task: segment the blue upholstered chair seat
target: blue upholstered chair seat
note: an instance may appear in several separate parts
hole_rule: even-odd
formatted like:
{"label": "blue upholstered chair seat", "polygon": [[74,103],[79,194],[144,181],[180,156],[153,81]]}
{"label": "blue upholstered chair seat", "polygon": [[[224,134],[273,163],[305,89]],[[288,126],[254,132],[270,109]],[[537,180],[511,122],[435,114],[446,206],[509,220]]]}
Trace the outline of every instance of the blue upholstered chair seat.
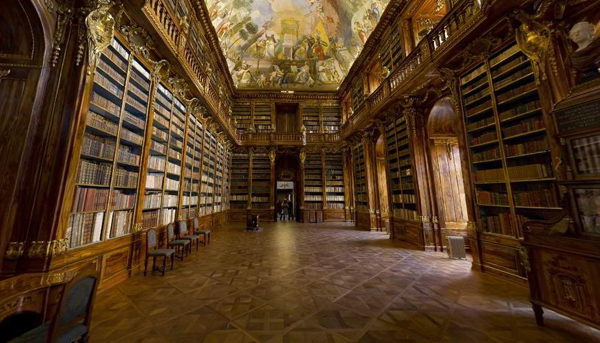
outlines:
{"label": "blue upholstered chair seat", "polygon": [[195,232],[193,232],[197,235],[204,234],[209,234],[212,232],[209,230],[195,230]]}
{"label": "blue upholstered chair seat", "polygon": [[149,251],[148,254],[150,256],[169,256],[175,253],[175,250],[173,249],[154,249],[156,250]]}
{"label": "blue upholstered chair seat", "polygon": [[199,239],[199,236],[197,235],[187,235],[180,238],[188,240],[194,240]]}
{"label": "blue upholstered chair seat", "polygon": [[180,240],[174,240],[167,243],[171,246],[185,246],[191,243],[189,242],[191,241],[182,239]]}
{"label": "blue upholstered chair seat", "polygon": [[59,343],[68,343],[75,342],[87,332],[87,327],[82,324],[78,324],[73,326],[68,330],[64,332],[57,338],[56,342]]}

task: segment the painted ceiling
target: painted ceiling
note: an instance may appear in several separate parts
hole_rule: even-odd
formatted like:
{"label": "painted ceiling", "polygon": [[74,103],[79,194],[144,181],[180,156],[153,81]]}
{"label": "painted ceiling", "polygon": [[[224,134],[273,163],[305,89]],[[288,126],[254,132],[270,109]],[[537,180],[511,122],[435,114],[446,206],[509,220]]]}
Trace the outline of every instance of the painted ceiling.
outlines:
{"label": "painted ceiling", "polygon": [[235,85],[239,90],[336,91],[362,49],[368,37],[378,22],[389,0],[205,0]]}

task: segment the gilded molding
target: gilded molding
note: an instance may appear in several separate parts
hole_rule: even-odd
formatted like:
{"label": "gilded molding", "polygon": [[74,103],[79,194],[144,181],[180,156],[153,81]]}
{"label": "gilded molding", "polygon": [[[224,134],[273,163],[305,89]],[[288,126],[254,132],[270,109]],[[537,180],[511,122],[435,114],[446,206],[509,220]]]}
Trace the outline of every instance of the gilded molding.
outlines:
{"label": "gilded molding", "polygon": [[[109,0],[96,0],[94,6],[85,19],[85,24],[87,29],[88,47],[88,74],[91,74],[95,69],[97,61],[103,50],[109,46],[112,38],[113,37],[116,24],[116,19],[110,12],[115,3]],[[120,3],[118,6],[121,7]]]}
{"label": "gilded molding", "polygon": [[521,265],[523,266],[527,273],[531,273],[531,267],[528,254],[526,247],[521,245],[518,249]]}
{"label": "gilded molding", "polygon": [[46,5],[50,9],[56,12],[56,25],[53,40],[53,44],[51,58],[52,67],[56,66],[58,62],[64,41],[67,27],[72,21],[74,17],[74,4],[72,0],[68,1],[65,1],[58,4],[54,4],[50,5],[50,1],[46,1]]}
{"label": "gilded molding", "polygon": [[0,69],[0,81],[11,73],[11,70],[9,69]]}
{"label": "gilded molding", "polygon": [[30,258],[36,259],[40,259],[52,257],[68,252],[68,239],[59,239],[61,240],[43,241],[33,241],[30,246],[27,255]]}
{"label": "gilded molding", "polygon": [[11,260],[17,259],[23,256],[24,254],[24,242],[10,242],[5,253],[5,258]]}
{"label": "gilded molding", "polygon": [[162,78],[161,74],[161,70],[166,67],[166,74],[168,75],[170,67],[170,65],[168,61],[164,59],[161,60],[157,62],[150,61],[154,66],[153,70],[151,74],[152,81],[157,84]]}
{"label": "gilded molding", "polygon": [[136,233],[142,231],[142,223],[140,222],[136,222],[138,223],[135,223],[131,230],[133,232],[131,233]]}
{"label": "gilded molding", "polygon": [[552,45],[551,40],[552,35],[551,30],[547,25],[536,20],[534,20],[534,16],[528,14],[521,10],[517,10],[510,16],[520,22],[521,24],[516,31],[516,40],[519,47],[529,58],[532,63],[534,73],[536,77],[536,83],[539,84],[543,80],[547,80],[546,67],[546,61]]}

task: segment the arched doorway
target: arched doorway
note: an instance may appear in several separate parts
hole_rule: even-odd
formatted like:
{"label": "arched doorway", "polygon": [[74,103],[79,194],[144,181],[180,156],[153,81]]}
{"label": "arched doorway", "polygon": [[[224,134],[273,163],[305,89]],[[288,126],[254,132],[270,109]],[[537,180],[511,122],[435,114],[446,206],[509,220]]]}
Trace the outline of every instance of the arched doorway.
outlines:
{"label": "arched doorway", "polygon": [[379,225],[380,229],[384,230],[389,233],[390,225],[390,205],[387,180],[388,180],[387,174],[386,151],[386,147],[384,135],[382,132],[375,143],[376,171],[377,184],[379,197],[378,196],[379,209],[381,221]]}
{"label": "arched doorway", "polygon": [[458,122],[450,98],[445,97],[436,102],[429,115],[427,123],[428,143],[431,163],[432,175],[435,187],[435,202],[439,225],[442,235],[441,245],[445,245],[445,235],[465,235],[468,216],[458,138],[457,126]]}
{"label": "arched doorway", "polygon": [[[287,153],[278,153],[275,162],[275,196],[276,212],[275,219],[276,221],[287,220],[297,221],[299,216],[299,188],[300,186],[298,182],[299,174],[299,164],[298,157]],[[284,200],[288,202],[288,212],[291,208],[291,215],[287,215],[283,218],[277,213],[279,209],[278,202],[282,203]]]}

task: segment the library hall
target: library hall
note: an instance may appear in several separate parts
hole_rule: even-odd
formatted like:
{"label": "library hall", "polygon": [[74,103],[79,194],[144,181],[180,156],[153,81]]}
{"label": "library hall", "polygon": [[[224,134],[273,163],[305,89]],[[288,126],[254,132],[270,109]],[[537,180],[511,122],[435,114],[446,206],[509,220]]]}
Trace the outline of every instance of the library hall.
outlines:
{"label": "library hall", "polygon": [[0,0],[0,343],[310,343],[549,343],[600,342],[600,0]]}

